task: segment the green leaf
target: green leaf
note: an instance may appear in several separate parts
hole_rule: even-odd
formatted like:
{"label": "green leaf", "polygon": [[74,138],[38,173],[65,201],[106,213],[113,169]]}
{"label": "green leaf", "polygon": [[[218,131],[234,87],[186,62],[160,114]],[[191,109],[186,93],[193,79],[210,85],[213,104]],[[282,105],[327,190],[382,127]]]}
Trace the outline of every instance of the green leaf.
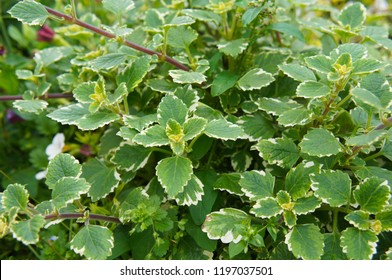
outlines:
{"label": "green leaf", "polygon": [[114,0],[103,0],[102,2],[103,6],[106,10],[110,11],[118,15],[121,15],[133,9],[135,5],[134,1],[132,0],[124,0],[120,1]]}
{"label": "green leaf", "polygon": [[211,88],[211,95],[214,97],[218,96],[224,93],[228,90],[235,86],[238,80],[239,76],[231,72],[227,71],[223,71],[216,76],[212,83]]}
{"label": "green leaf", "polygon": [[46,66],[46,67],[58,61],[59,61],[65,57],[70,56],[74,51],[72,47],[52,47],[41,50],[34,55],[34,59],[38,65]]}
{"label": "green leaf", "polygon": [[120,103],[123,99],[125,97],[128,95],[128,90],[126,86],[126,83],[122,82],[124,83],[119,84],[113,94],[107,94],[107,104],[109,105],[113,105],[117,103]]}
{"label": "green leaf", "polygon": [[384,65],[383,63],[377,60],[373,59],[359,59],[353,63],[353,68],[354,68],[352,72],[354,74],[367,74],[380,70]]}
{"label": "green leaf", "polygon": [[200,103],[199,102],[200,96],[199,98],[198,93],[194,88],[193,90],[192,85],[186,85],[188,86],[181,87],[177,87],[175,91],[174,90],[174,95],[184,102],[183,103],[188,107],[189,112],[193,112]]}
{"label": "green leaf", "polygon": [[285,190],[289,193],[293,200],[297,200],[299,198],[304,197],[309,190],[311,186],[311,182],[310,177],[312,174],[319,173],[321,166],[311,161],[303,161],[295,167],[290,169],[290,170],[287,174],[285,181]]}
{"label": "green leaf", "polygon": [[238,122],[241,126],[246,134],[247,134],[250,141],[259,141],[257,140],[272,138],[275,133],[275,128],[270,120],[265,117],[265,115],[257,111],[255,114],[242,116]]}
{"label": "green leaf", "polygon": [[166,132],[164,127],[159,125],[155,125],[144,130],[140,133],[136,135],[133,139],[134,142],[143,146],[148,147],[160,146],[165,145],[169,145],[170,142],[168,136],[167,138]]}
{"label": "green leaf", "polygon": [[75,124],[77,125],[79,129],[84,130],[95,130],[111,123],[118,120],[121,116],[113,112],[104,111],[100,112],[97,112],[92,114],[88,114],[84,115],[81,119],[77,120]]}
{"label": "green leaf", "polygon": [[[312,156],[316,156],[320,157],[329,156],[337,154],[342,151],[341,145],[338,139],[334,137],[332,133],[322,128],[316,128],[311,130],[305,135],[303,139],[299,145],[301,147],[301,151]],[[320,145],[322,145],[322,149],[320,149]]]}
{"label": "green leaf", "polygon": [[294,109],[298,109],[302,107],[302,106],[291,99],[285,99],[265,98],[261,98],[259,101],[259,108],[267,113],[272,115],[277,116],[281,115],[286,112]]}
{"label": "green leaf", "polygon": [[344,254],[340,245],[340,234],[336,233],[327,233],[325,234],[324,235],[324,245],[325,243],[324,249],[324,253],[322,257],[322,260],[346,260],[347,258],[345,254]]}
{"label": "green leaf", "polygon": [[189,47],[189,46],[193,41],[197,39],[198,35],[198,33],[190,27],[181,26],[169,29],[167,36],[167,44],[173,47],[177,48],[181,48],[185,49]]}
{"label": "green leaf", "polygon": [[95,158],[83,164],[82,171],[82,177],[86,179],[91,186],[88,191],[88,195],[93,202],[97,201],[102,198],[106,197],[109,193],[113,192],[118,185],[121,180],[119,175],[114,167],[108,167],[102,162]]}
{"label": "green leaf", "polygon": [[164,93],[172,93],[176,90],[177,86],[176,84],[163,79],[150,79],[146,81],[146,85],[155,91],[161,92]]}
{"label": "green leaf", "polygon": [[195,21],[195,20],[188,16],[179,16],[174,18],[169,22],[171,23],[165,24],[165,27],[170,27],[186,25],[190,25],[194,23]]}
{"label": "green leaf", "polygon": [[289,250],[293,253],[295,257],[304,259],[305,260],[316,260],[320,259],[323,252],[324,242],[324,238],[319,229],[316,225],[310,224],[301,224],[293,227],[293,228],[286,236],[285,242],[288,246]]}
{"label": "green leaf", "polygon": [[346,145],[353,146],[364,146],[371,145],[376,142],[382,140],[387,133],[386,131],[380,130],[373,130],[368,133],[357,136],[351,137],[346,141]]}
{"label": "green leaf", "polygon": [[103,260],[111,255],[111,250],[114,246],[114,240],[112,231],[107,228],[107,227],[95,225],[87,225],[80,230],[74,237],[70,243],[72,251],[73,250],[80,255],[84,256],[88,259],[97,260]]}
{"label": "green leaf", "polygon": [[89,96],[95,93],[95,88],[97,84],[96,82],[85,82],[80,84],[73,90],[73,95],[78,102],[83,103],[91,103],[92,101],[91,97]]}
{"label": "green leaf", "polygon": [[181,70],[171,70],[170,69],[169,74],[173,79],[174,82],[182,84],[190,84],[192,83],[201,84],[206,81],[206,76],[203,74],[198,72],[194,72]]}
{"label": "green leaf", "polygon": [[205,10],[193,8],[191,9],[182,9],[182,11],[180,11],[186,15],[187,15],[200,21],[207,22],[214,22],[218,24],[221,20],[221,17],[217,14],[213,12]]}
{"label": "green leaf", "polygon": [[224,54],[232,57],[235,58],[244,51],[245,51],[248,45],[248,43],[246,39],[242,38],[241,39],[233,40],[234,41],[224,42],[217,45],[217,46],[220,52],[224,53]]}
{"label": "green leaf", "polygon": [[65,177],[57,181],[53,188],[52,195],[52,203],[56,209],[60,209],[64,207],[69,203],[73,202],[74,200],[79,199],[81,195],[87,193],[90,187],[89,183],[83,178]]}
{"label": "green leaf", "polygon": [[251,220],[250,216],[244,212],[240,210],[232,208],[225,208],[217,212],[213,212],[208,215],[202,227],[202,230],[207,233],[209,238],[215,240],[220,239],[224,243],[228,243],[232,242],[237,243],[241,241],[243,237],[248,235],[248,228],[250,224]]}
{"label": "green leaf", "polygon": [[312,174],[310,177],[312,183],[311,187],[317,197],[319,197],[324,203],[328,203],[333,207],[337,207],[348,204],[350,202],[351,192],[351,182],[350,178],[347,173],[343,173],[342,171],[338,170],[325,170],[318,174]]}
{"label": "green leaf", "polygon": [[368,75],[361,80],[360,87],[365,89],[372,93],[379,98],[379,99],[381,103],[382,107],[387,109],[391,107],[392,105],[392,92],[390,88],[389,84],[384,75],[378,73],[375,73]]}
{"label": "green leaf", "polygon": [[141,168],[142,168],[146,165],[149,158],[153,150],[137,145],[133,145],[125,143],[125,144],[119,147],[116,151],[114,156],[111,161],[119,168],[128,171],[136,171]]}
{"label": "green leaf", "polygon": [[361,230],[367,230],[369,229],[370,221],[369,213],[361,210],[358,210],[351,212],[345,216],[345,220],[346,220],[355,227]]}
{"label": "green leaf", "polygon": [[261,53],[260,54],[256,54],[255,61],[255,65],[261,68],[275,76],[276,75],[278,74],[279,70],[279,66],[286,61],[289,57],[288,53],[283,51],[281,53],[280,51],[274,52],[270,50],[266,51],[261,51]]}
{"label": "green leaf", "polygon": [[184,191],[177,194],[175,198],[178,205],[186,205],[188,206],[193,205],[197,205],[199,201],[201,201],[204,194],[204,190],[203,188],[204,186],[200,179],[193,174],[192,173],[191,179],[186,183],[188,184],[184,187]]}
{"label": "green leaf", "polygon": [[245,91],[250,90],[259,89],[267,86],[275,80],[273,76],[269,73],[260,68],[256,68],[249,71],[238,80],[237,84],[241,90]]}
{"label": "green leaf", "polygon": [[243,15],[242,16],[242,22],[244,26],[246,26],[250,24],[259,14],[263,9],[262,5],[261,7],[256,7],[247,9]]}
{"label": "green leaf", "polygon": [[19,2],[11,8],[8,12],[11,16],[15,18],[24,23],[31,25],[43,25],[49,16],[49,14],[43,5],[35,1],[29,0],[25,0]]}
{"label": "green leaf", "polygon": [[63,106],[49,114],[47,116],[52,119],[63,124],[74,125],[76,125],[78,121],[86,115],[89,114],[88,105],[79,103],[75,103],[77,104],[72,104],[67,106]]}
{"label": "green leaf", "polygon": [[285,223],[287,227],[292,228],[296,225],[297,221],[297,216],[291,211],[284,211],[283,214],[283,218]]}
{"label": "green leaf", "polygon": [[283,22],[278,22],[280,23],[275,23],[269,26],[269,29],[280,32],[287,35],[292,36],[303,42],[305,42],[304,36],[303,35],[301,31],[295,25]]}
{"label": "green leaf", "polygon": [[53,189],[57,181],[65,177],[79,177],[81,173],[81,166],[78,161],[72,156],[68,154],[64,153],[60,153],[53,158],[49,163],[45,182],[49,189]]}
{"label": "green leaf", "polygon": [[229,192],[230,194],[243,195],[245,194],[241,191],[241,187],[239,184],[240,178],[241,180],[241,175],[238,173],[228,173],[226,174],[221,174],[214,184],[214,189],[223,190]]}
{"label": "green leaf", "polygon": [[157,164],[156,169],[156,174],[160,183],[167,193],[170,198],[174,198],[179,193],[183,192],[186,185],[191,178],[193,173],[192,166],[192,162],[187,158],[179,156],[173,156],[175,157],[166,158],[162,160]]}
{"label": "green leaf", "polygon": [[365,22],[366,16],[366,9],[364,5],[360,3],[352,3],[354,4],[347,5],[341,12],[338,17],[338,19],[342,24],[343,26],[348,25],[349,25],[351,29],[354,29],[360,26]]}
{"label": "green leaf", "polygon": [[238,151],[231,155],[231,164],[233,168],[236,172],[243,172],[249,168],[251,164],[253,159],[251,155],[246,151],[238,150],[240,151]]}
{"label": "green leaf", "polygon": [[355,175],[358,176],[361,180],[365,180],[370,177],[376,177],[387,181],[388,185],[392,185],[392,171],[387,169],[375,166],[365,166],[355,171]]}
{"label": "green leaf", "polygon": [[1,203],[5,211],[9,211],[13,208],[15,207],[19,210],[24,210],[27,206],[29,195],[28,191],[26,190],[24,185],[16,184],[12,184],[7,187],[2,196]]}
{"label": "green leaf", "polygon": [[48,102],[47,102],[43,100],[17,100],[13,102],[13,106],[21,112],[24,112],[38,114],[42,112],[48,105]]}
{"label": "green leaf", "polygon": [[375,233],[369,230],[364,231],[356,228],[349,227],[342,232],[341,241],[341,245],[343,249],[343,252],[347,254],[348,258],[356,260],[367,260],[371,259],[372,255],[376,253],[376,243],[378,239]]}
{"label": "green leaf", "polygon": [[392,210],[389,210],[376,214],[375,218],[381,222],[382,230],[385,231],[392,231]]}
{"label": "green leaf", "polygon": [[359,106],[368,111],[367,108],[369,106],[376,110],[380,110],[384,108],[383,107],[380,100],[376,95],[369,91],[365,89],[361,88],[353,88],[350,93],[352,96],[355,103]]}
{"label": "green leaf", "polygon": [[257,201],[261,199],[273,196],[274,185],[275,183],[275,178],[269,173],[262,171],[254,170],[242,173],[239,183],[241,187],[241,191],[252,201]]}
{"label": "green leaf", "polygon": [[217,120],[213,120],[208,123],[204,131],[205,134],[210,137],[215,138],[226,140],[235,140],[239,138],[244,138],[245,134],[241,127],[235,124],[229,122],[224,119],[221,119]]}
{"label": "green leaf", "polygon": [[131,128],[133,128],[140,132],[141,131],[153,123],[158,121],[157,116],[156,114],[150,114],[142,116],[130,115],[125,115],[123,118],[124,124]]}
{"label": "green leaf", "polygon": [[109,69],[120,66],[121,64],[125,62],[126,58],[126,55],[121,53],[109,53],[111,54],[106,54],[96,58],[93,60],[89,62],[91,66],[100,70],[103,69]]}
{"label": "green leaf", "polygon": [[305,58],[305,61],[309,68],[310,68],[321,73],[327,74],[331,72],[334,72],[333,64],[333,60],[329,57],[324,55],[318,55],[314,56]]}
{"label": "green leaf", "polygon": [[305,81],[298,86],[296,92],[297,96],[307,98],[318,98],[326,96],[331,93],[331,92],[330,88],[322,83],[314,81]]}
{"label": "green leaf", "polygon": [[124,223],[129,222],[130,218],[128,214],[130,212],[135,209],[137,209],[138,205],[141,204],[146,201],[149,200],[149,197],[145,190],[141,187],[137,187],[130,191],[127,196],[125,200],[121,203],[119,210],[119,216],[120,220]]}
{"label": "green leaf", "polygon": [[207,120],[206,120],[203,118],[195,117],[193,117],[189,119],[184,123],[183,130],[185,135],[184,136],[184,140],[186,141],[190,140],[199,135],[202,133],[207,125]]}
{"label": "green leaf", "polygon": [[278,215],[282,213],[284,211],[283,210],[275,198],[271,197],[267,197],[259,200],[256,203],[252,208],[250,212],[256,216],[262,218],[270,218]]}
{"label": "green leaf", "polygon": [[311,113],[308,109],[304,108],[297,108],[290,110],[283,113],[277,119],[279,123],[280,124],[286,127],[294,126],[299,125],[304,125],[308,123],[312,120],[311,117]]}
{"label": "green leaf", "polygon": [[23,221],[19,221],[15,222],[11,225],[10,229],[13,234],[13,238],[14,238],[22,242],[23,244],[28,245],[37,243],[39,240],[39,232],[41,228],[43,228],[45,221],[44,217],[40,215],[34,215],[31,219]]}
{"label": "green leaf", "polygon": [[311,195],[309,196],[300,198],[296,200],[294,206],[292,210],[295,215],[300,215],[310,213],[321,206],[321,200],[316,197],[317,196]]}
{"label": "green leaf", "polygon": [[291,139],[287,138],[272,138],[267,140],[262,140],[254,146],[259,152],[260,157],[268,161],[269,164],[273,165],[277,165],[284,168],[290,168],[296,163],[299,158],[299,151],[296,145]]}
{"label": "green leaf", "polygon": [[132,65],[127,67],[117,75],[116,80],[118,85],[125,81],[126,84],[129,92],[132,92],[143,80],[143,79],[148,72],[150,68],[151,57],[149,56],[143,56],[138,58],[131,64]]}
{"label": "green leaf", "polygon": [[188,114],[188,108],[184,103],[184,102],[177,97],[173,95],[166,95],[166,96],[162,98],[160,104],[159,102],[157,113],[158,121],[162,126],[166,126],[168,121],[172,119],[176,121],[180,124],[184,124]]}
{"label": "green leaf", "polygon": [[173,119],[169,119],[166,125],[166,131],[165,129],[166,134],[169,139],[171,148],[175,155],[182,155],[184,152],[185,147],[184,134],[182,127],[178,122]]}
{"label": "green leaf", "polygon": [[374,214],[382,211],[385,206],[390,198],[390,187],[386,180],[375,177],[371,177],[366,179],[361,183],[359,185],[354,191],[354,197],[360,206],[362,210],[367,211],[370,213]]}
{"label": "green leaf", "polygon": [[304,66],[295,63],[291,63],[289,64],[282,64],[278,66],[281,71],[282,71],[288,76],[293,79],[301,82],[308,81],[316,81],[316,78],[314,74],[311,70]]}
{"label": "green leaf", "polygon": [[352,43],[347,43],[349,44],[344,44],[340,45],[330,53],[331,58],[334,60],[338,60],[338,59],[341,55],[345,53],[350,54],[353,63],[360,59],[366,58],[368,52],[366,47],[364,45],[360,44]]}

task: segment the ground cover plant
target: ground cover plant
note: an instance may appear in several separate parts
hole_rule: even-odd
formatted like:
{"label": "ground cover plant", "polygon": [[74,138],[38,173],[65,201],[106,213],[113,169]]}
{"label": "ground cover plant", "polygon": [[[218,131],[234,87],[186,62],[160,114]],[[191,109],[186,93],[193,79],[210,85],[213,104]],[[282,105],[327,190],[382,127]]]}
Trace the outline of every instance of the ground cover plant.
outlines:
{"label": "ground cover plant", "polygon": [[391,203],[392,165],[392,119],[390,7],[382,1],[359,1],[273,0],[162,0],[42,1],[25,0],[21,1],[2,1],[0,77],[1,107],[0,171],[2,177],[0,199],[0,244],[2,259],[358,259],[392,259],[392,207]]}

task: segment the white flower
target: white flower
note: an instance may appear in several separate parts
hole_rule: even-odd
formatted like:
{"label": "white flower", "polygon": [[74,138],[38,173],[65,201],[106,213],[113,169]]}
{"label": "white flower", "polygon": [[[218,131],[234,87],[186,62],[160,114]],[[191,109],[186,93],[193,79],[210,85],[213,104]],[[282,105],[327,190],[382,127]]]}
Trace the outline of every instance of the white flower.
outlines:
{"label": "white flower", "polygon": [[[59,133],[54,136],[54,137],[51,144],[47,146],[46,150],[45,151],[48,156],[49,160],[53,159],[56,155],[61,153],[65,145],[65,139],[64,134],[60,133]],[[39,172],[35,175],[36,180],[40,180],[45,178],[47,173],[47,169],[44,170]]]}

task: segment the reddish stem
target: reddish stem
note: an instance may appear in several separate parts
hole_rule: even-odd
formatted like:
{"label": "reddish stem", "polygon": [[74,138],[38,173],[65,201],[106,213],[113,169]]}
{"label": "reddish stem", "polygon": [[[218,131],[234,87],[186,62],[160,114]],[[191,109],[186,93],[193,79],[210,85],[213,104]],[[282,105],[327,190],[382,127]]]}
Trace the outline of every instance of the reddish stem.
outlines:
{"label": "reddish stem", "polygon": [[[55,93],[51,94],[47,94],[40,97],[38,98],[41,99],[47,99],[66,98],[73,98],[73,94],[69,93]],[[23,100],[23,97],[20,95],[6,95],[4,96],[0,96],[0,102],[3,101],[10,101],[19,100]]]}

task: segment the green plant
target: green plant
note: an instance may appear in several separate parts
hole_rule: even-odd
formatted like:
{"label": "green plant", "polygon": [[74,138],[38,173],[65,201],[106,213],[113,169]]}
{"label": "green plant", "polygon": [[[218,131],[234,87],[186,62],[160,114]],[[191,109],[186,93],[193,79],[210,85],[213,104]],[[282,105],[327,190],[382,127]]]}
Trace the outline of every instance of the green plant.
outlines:
{"label": "green plant", "polygon": [[[196,0],[128,1],[102,0],[102,6],[94,8],[72,1],[61,13],[32,0],[25,0],[16,4],[8,13],[28,25],[43,25],[49,18],[59,25],[54,29],[61,46],[47,47],[34,54],[34,63],[16,70],[17,77],[25,81],[23,99],[14,101],[13,106],[31,119],[43,115],[61,124],[69,139],[82,139],[92,147],[92,155],[81,157],[79,148],[64,154],[64,145],[49,158],[45,182],[33,197],[28,190],[30,184],[10,183],[1,195],[1,236],[10,239],[9,233],[30,248],[38,258],[58,258],[56,251],[65,245],[67,258],[79,258],[75,253],[89,259],[123,258],[218,259],[390,259],[392,219],[391,198],[392,168],[391,99],[391,45],[386,21],[388,13],[380,18],[368,13],[365,6],[359,2],[347,4],[342,10],[309,1]],[[46,99],[51,89],[72,93],[75,101]]]}

